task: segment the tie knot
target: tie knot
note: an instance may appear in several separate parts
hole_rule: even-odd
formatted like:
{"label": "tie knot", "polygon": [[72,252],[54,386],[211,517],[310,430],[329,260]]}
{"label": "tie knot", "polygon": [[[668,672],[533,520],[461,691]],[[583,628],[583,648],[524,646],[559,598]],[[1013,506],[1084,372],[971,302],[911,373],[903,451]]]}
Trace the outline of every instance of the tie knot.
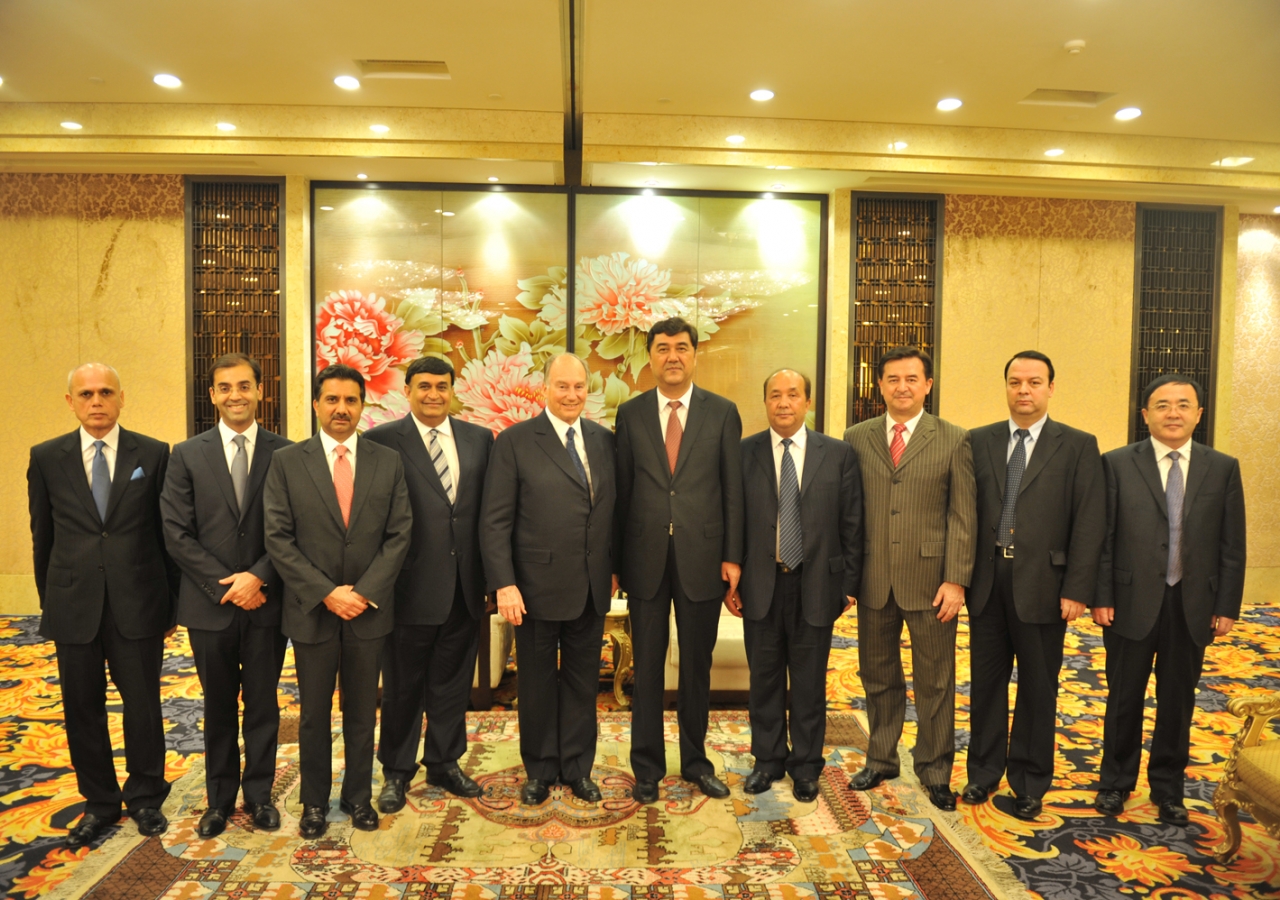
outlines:
{"label": "tie knot", "polygon": [[676,400],[674,401],[669,401],[668,406],[671,411],[677,411],[682,405],[681,401]]}
{"label": "tie knot", "polygon": [[246,441],[246,436],[242,434],[238,434],[232,437],[232,442],[236,445],[238,449],[244,449]]}
{"label": "tie knot", "polygon": [[1168,458],[1176,462],[1181,458],[1181,454],[1177,451],[1172,451],[1168,454]]}
{"label": "tie knot", "polygon": [[566,441],[573,441],[574,437],[574,429],[571,425],[566,432]]}
{"label": "tie knot", "polygon": [[1018,440],[1025,440],[1030,434],[1028,429],[1018,429],[1015,431],[1015,435]]}
{"label": "tie knot", "polygon": [[101,451],[105,444],[105,440],[96,440],[92,443],[96,450]]}
{"label": "tie knot", "polygon": [[793,444],[793,440],[790,438],[782,438],[781,443],[785,448],[789,448]]}
{"label": "tie knot", "polygon": [[348,451],[347,447],[341,444],[337,444],[334,449],[334,453],[340,458],[344,458]]}
{"label": "tie knot", "polygon": [[907,425],[900,423],[898,423],[893,426],[893,431],[897,434],[901,434],[907,430]]}

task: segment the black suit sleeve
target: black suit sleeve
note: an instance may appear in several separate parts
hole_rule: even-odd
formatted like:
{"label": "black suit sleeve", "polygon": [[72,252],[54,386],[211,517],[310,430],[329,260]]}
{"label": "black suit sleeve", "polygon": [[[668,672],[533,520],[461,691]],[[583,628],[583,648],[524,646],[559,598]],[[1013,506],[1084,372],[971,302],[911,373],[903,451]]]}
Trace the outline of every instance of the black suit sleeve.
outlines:
{"label": "black suit sleeve", "polygon": [[264,542],[276,569],[288,587],[300,600],[302,614],[308,614],[338,587],[321,571],[315,567],[297,545],[295,519],[284,465],[272,465],[268,472],[264,490]]}
{"label": "black suit sleeve", "polygon": [[1105,480],[1105,507],[1106,523],[1097,572],[1097,588],[1093,604],[1094,608],[1114,608],[1113,567],[1115,536],[1118,508],[1118,487],[1112,461],[1108,456],[1103,456],[1102,461]]}
{"label": "black suit sleeve", "polygon": [[27,474],[30,521],[32,535],[34,571],[37,589],[42,609],[46,582],[54,535],[54,526],[51,505],[43,472],[35,457],[33,449]]}
{"label": "black suit sleeve", "polygon": [[[157,536],[160,540],[160,547],[166,571],[170,598],[170,610],[168,628],[176,626],[177,602],[181,579],[181,571],[176,562],[163,545],[164,527],[160,501],[160,490],[155,490],[155,505],[152,511]],[[170,448],[168,444],[159,441],[156,469],[157,473],[156,484],[161,485],[165,484],[170,457]]]}
{"label": "black suit sleeve", "polygon": [[180,451],[172,454],[160,497],[160,505],[165,543],[170,556],[181,570],[187,573],[195,583],[213,591],[213,595],[206,594],[211,604],[218,605],[228,586],[217,584],[220,580],[234,574],[200,544],[197,534],[194,486],[184,453]]}
{"label": "black suit sleeve", "polygon": [[616,450],[616,495],[613,540],[615,574],[619,574],[621,569],[620,561],[624,546],[627,517],[634,485],[634,456],[629,436],[630,428],[628,423],[630,416],[625,414],[624,409],[620,408],[616,420],[615,444]]}
{"label": "black suit sleeve", "polygon": [[1098,563],[1107,528],[1106,480],[1095,436],[1089,435],[1087,443],[1078,457],[1073,482],[1073,505],[1070,544],[1068,548],[1068,563],[1061,590],[1062,597],[1090,606],[1095,605]]}
{"label": "black suit sleeve", "polygon": [[724,561],[741,565],[744,555],[745,504],[743,483],[741,446],[742,438],[742,422],[736,405],[731,403],[722,431],[720,454],[720,479],[724,500]]}
{"label": "black suit sleeve", "polygon": [[480,515],[480,548],[489,590],[496,591],[516,584],[512,550],[512,536],[518,504],[519,480],[513,440],[504,431],[493,444],[486,476]]}
{"label": "black suit sleeve", "polygon": [[382,533],[380,548],[353,588],[356,593],[367,598],[389,597],[394,593],[394,587],[410,545],[412,524],[412,510],[401,457],[398,452],[392,455],[395,467],[390,506]]}
{"label": "black suit sleeve", "polygon": [[840,532],[841,547],[845,562],[843,593],[845,597],[856,597],[860,586],[863,551],[863,508],[861,474],[856,452],[847,444],[843,444],[844,460],[841,476],[840,501],[841,509]]}
{"label": "black suit sleeve", "polygon": [[1218,575],[1219,583],[1213,615],[1233,619],[1239,618],[1244,588],[1246,559],[1246,524],[1245,507],[1241,474],[1238,460],[1231,459],[1224,498],[1223,519],[1220,536],[1219,570]]}

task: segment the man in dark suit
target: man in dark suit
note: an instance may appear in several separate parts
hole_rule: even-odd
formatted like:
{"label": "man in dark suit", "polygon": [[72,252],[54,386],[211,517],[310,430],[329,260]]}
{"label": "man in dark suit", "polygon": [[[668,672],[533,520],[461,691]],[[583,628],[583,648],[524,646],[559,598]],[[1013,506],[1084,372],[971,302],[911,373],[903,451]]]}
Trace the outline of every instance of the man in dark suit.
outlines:
{"label": "man in dark suit", "polygon": [[654,323],[648,334],[648,351],[657,386],[622,405],[617,412],[618,494],[615,541],[620,586],[628,595],[634,650],[631,762],[636,781],[632,797],[642,804],[658,800],[658,783],[666,774],[663,722],[664,671],[669,642],[669,616],[674,603],[680,658],[678,713],[682,777],[713,798],[729,796],[705,752],[712,655],[717,637],[720,605],[738,586],[743,544],[743,510],[740,415],[733,402],[693,385],[698,337],[695,327],[678,317]]}
{"label": "man in dark suit", "polygon": [[[763,389],[769,428],[742,441],[746,534],[741,580],[728,605],[731,612],[744,618],[744,636],[750,672],[750,717],[754,765],[743,786],[746,793],[759,794],[789,773],[795,799],[806,803],[817,799],[824,758],[827,665],[835,619],[853,605],[859,583],[863,549],[861,481],[856,454],[847,443],[808,429],[805,423],[810,404],[811,380],[794,370],[782,369],[767,378]],[[790,711],[787,707],[788,675],[790,679]]]}
{"label": "man in dark suit", "polygon": [[850,427],[844,436],[857,452],[863,481],[865,542],[862,580],[858,597],[858,645],[860,674],[866,690],[870,737],[866,766],[849,782],[852,789],[865,791],[898,774],[898,746],[905,717],[906,687],[901,660],[901,632],[904,621],[910,634],[918,737],[913,751],[915,771],[935,807],[954,811],[956,798],[950,784],[955,748],[955,656],[956,622],[973,567],[976,512],[972,454],[968,432],[924,411],[924,402],[932,386],[932,362],[925,352],[912,346],[887,350],[877,365],[877,379],[888,413]]}
{"label": "man in dark suit", "polygon": [[478,645],[478,623],[485,610],[483,569],[478,542],[480,504],[493,436],[489,430],[447,415],[453,398],[454,369],[449,362],[436,356],[414,360],[407,369],[405,390],[411,414],[366,432],[365,439],[395,449],[402,457],[414,523],[408,555],[396,583],[395,627],[384,648],[382,722],[378,754],[385,777],[377,808],[388,815],[404,808],[406,789],[418,767],[416,756],[425,711],[427,728],[422,759],[428,782],[461,797],[479,797],[482,788],[456,764],[466,749],[465,717]]}
{"label": "man in dark suit", "polygon": [[1100,784],[1094,807],[1104,815],[1118,815],[1137,782],[1141,753],[1144,694],[1154,665],[1156,680],[1156,717],[1147,772],[1151,798],[1162,822],[1183,828],[1189,822],[1184,803],[1185,770],[1189,759],[1190,729],[1206,645],[1230,632],[1239,614],[1244,588],[1246,557],[1245,506],[1239,461],[1191,439],[1203,412],[1203,391],[1197,383],[1183,375],[1169,374],[1154,379],[1144,390],[1142,412],[1151,437],[1103,455],[1107,487],[1107,526],[1093,616],[1103,626],[1108,687]]}
{"label": "man in dark suit", "polygon": [[[1054,366],[1048,357],[1036,351],[1023,351],[1005,366],[1005,387],[1011,418],[971,431],[977,492],[977,544],[974,571],[967,599],[971,639],[971,734],[968,756],[968,781],[961,798],[969,804],[984,804],[1006,772],[1015,796],[1013,814],[1020,819],[1036,819],[1054,773],[1057,692],[1067,623],[1078,617],[1093,601],[1098,561],[1106,526],[1104,477],[1096,437],[1048,418],[1048,403],[1054,392]],[[1009,726],[1008,687],[1016,659],[1018,677],[1012,732]]]}
{"label": "man in dark suit", "polygon": [[[262,489],[273,453],[291,442],[258,426],[255,415],[262,396],[260,364],[243,354],[235,353],[218,358],[210,369],[210,398],[220,417],[214,428],[175,446],[160,499],[167,547],[182,573],[177,610],[178,623],[187,628],[205,703],[204,729],[208,807],[196,828],[201,837],[212,838],[223,832],[243,784],[245,808],[258,828],[272,831],[280,826],[279,812],[270,798],[275,772],[279,713],[277,689],[288,639],[280,632],[281,584],[264,546]],[[244,771],[241,777],[239,702],[243,696]]]}
{"label": "man in dark suit", "polygon": [[614,438],[607,429],[581,416],[588,394],[588,372],[581,358],[568,353],[549,358],[544,369],[546,408],[541,415],[503,430],[494,444],[486,480],[481,517],[481,545],[489,586],[496,592],[499,612],[515,626],[518,666],[519,724],[521,752],[527,775],[521,802],[535,806],[547,800],[550,785],[561,780],[581,800],[598,803],[602,794],[590,776],[597,746],[596,707],[604,617],[610,608],[612,572],[612,520],[616,495]]}
{"label": "man in dark suit", "polygon": [[[67,403],[82,425],[77,431],[32,447],[27,478],[36,583],[42,611],[40,633],[55,643],[69,748],[79,790],[86,801],[85,813],[68,834],[66,844],[73,849],[93,843],[120,818],[122,802],[144,836],[162,834],[169,824],[159,809],[171,789],[165,778],[165,740],[160,699],[160,681],[163,640],[173,627],[172,597],[177,587],[177,572],[165,552],[159,498],[169,458],[168,444],[120,428],[117,421],[125,400],[117,371],[103,364],[91,363],[75,368],[68,378]],[[123,701],[127,778],[122,791],[118,783],[108,727],[104,662]]]}
{"label": "man in dark suit", "polygon": [[332,364],[315,377],[313,406],[321,431],[307,441],[284,448],[274,455],[265,490],[265,540],[267,551],[284,584],[282,630],[293,641],[302,708],[299,732],[302,806],[300,835],[313,840],[326,832],[331,782],[331,717],[335,678],[341,678],[345,766],[340,805],[358,830],[376,831],[379,817],[372,807],[372,769],[380,652],[395,619],[395,584],[410,543],[412,513],[399,453],[355,435],[365,396],[364,378],[355,368]]}

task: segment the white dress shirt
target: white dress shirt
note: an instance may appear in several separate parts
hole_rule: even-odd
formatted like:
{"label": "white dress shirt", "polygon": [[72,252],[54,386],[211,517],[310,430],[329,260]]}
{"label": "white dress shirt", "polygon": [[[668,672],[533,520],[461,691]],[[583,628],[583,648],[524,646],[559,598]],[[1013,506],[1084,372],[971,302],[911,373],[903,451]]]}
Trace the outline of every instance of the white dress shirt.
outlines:
{"label": "white dress shirt", "polygon": [[[114,480],[114,472],[120,436],[120,428],[118,423],[100,440],[104,440],[103,454],[106,460],[109,472]],[[89,434],[82,426],[79,430],[81,442],[83,462],[89,484],[92,489],[92,469],[97,450],[93,443],[98,439]]]}
{"label": "white dress shirt", "polygon": [[[670,400],[659,391],[658,396],[660,426],[664,442],[666,438],[667,426],[671,412]],[[692,382],[684,395],[676,400],[682,405],[676,412],[683,432],[687,424],[688,411],[693,391]]]}
{"label": "white dress shirt", "polygon": [[[337,455],[333,450],[340,443],[322,429],[319,434],[325,454],[325,458],[332,479],[334,469],[334,465]],[[357,435],[353,435],[344,442],[340,442],[347,448],[346,458],[349,463],[354,484],[358,439]]]}
{"label": "white dress shirt", "polygon": [[[460,464],[450,419],[446,416],[443,422],[434,428],[437,432],[437,440],[446,461],[454,489],[454,496],[457,497],[460,474]],[[422,423],[417,417],[410,413],[423,441],[430,460],[430,433],[433,428]]]}
{"label": "white dress shirt", "polygon": [[574,428],[574,438],[575,448],[583,465],[587,479],[588,489],[592,490],[591,471],[581,426],[581,415],[573,423],[567,423],[548,410],[547,415],[562,445],[567,448],[567,433],[570,427]]}
{"label": "white dress shirt", "polygon": [[[902,434],[904,448],[909,442],[911,437],[919,423],[924,413],[923,407],[913,418],[902,424],[906,425],[906,429]],[[889,444],[892,445],[894,434],[894,428],[897,423],[894,420],[890,415],[886,414],[886,433]]]}
{"label": "white dress shirt", "polygon": [[[1155,453],[1155,457],[1163,488],[1167,491],[1167,480],[1173,461],[1168,456],[1174,450],[1151,436],[1150,440]],[[1178,462],[1183,478],[1184,493],[1186,488],[1189,463],[1189,458],[1193,441],[1189,441],[1177,450],[1180,455]]]}
{"label": "white dress shirt", "polygon": [[[218,426],[229,470],[238,450],[233,438],[239,435],[219,418]],[[243,433],[245,440],[245,450],[248,466],[246,472],[251,469],[257,433],[259,426],[254,420]]]}
{"label": "white dress shirt", "polygon": [[[1039,436],[1047,420],[1047,414],[1026,429],[1030,433],[1024,441],[1025,460],[1029,463],[1033,451],[1038,441]],[[1011,418],[1009,419],[1010,437],[1007,448],[1006,463],[1010,460],[1017,443],[1016,431],[1021,427]]]}
{"label": "white dress shirt", "polygon": [[[803,474],[804,460],[807,443],[807,426],[802,426],[790,439],[792,443],[790,451],[795,468],[798,487],[803,484]],[[782,443],[783,437],[770,428],[769,432],[775,467],[775,483],[778,487],[780,501],[781,479],[781,469],[783,458],[784,448]],[[780,505],[775,550],[775,559],[781,562],[780,551],[780,538],[781,534]]]}

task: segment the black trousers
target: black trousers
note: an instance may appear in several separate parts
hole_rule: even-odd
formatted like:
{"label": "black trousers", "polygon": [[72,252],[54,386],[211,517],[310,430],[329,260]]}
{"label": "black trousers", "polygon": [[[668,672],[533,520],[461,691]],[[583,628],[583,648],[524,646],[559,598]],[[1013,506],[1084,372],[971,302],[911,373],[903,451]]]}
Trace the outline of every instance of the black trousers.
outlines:
{"label": "black trousers", "polygon": [[[141,809],[161,807],[171,788],[165,777],[165,738],[160,698],[160,679],[164,635],[130,640],[119,633],[108,598],[104,605],[99,629],[93,640],[85,644],[55,643],[69,750],[80,793],[86,799],[86,812],[106,819],[119,815],[122,803],[131,814]],[[116,773],[106,711],[107,670],[122,700],[127,778],[122,791]]]}
{"label": "black trousers", "polygon": [[[1050,624],[1025,623],[1019,618],[1013,598],[1013,559],[1005,559],[997,549],[994,562],[995,572],[992,593],[981,613],[970,620],[971,656],[970,742],[968,756],[968,782],[986,786],[997,786],[1007,770],[1010,786],[1017,795],[1041,798],[1052,785],[1055,757],[1056,707],[1066,625],[1062,619]],[[1009,725],[1008,687],[1016,659],[1018,676],[1012,729]]]}
{"label": "black trousers", "polygon": [[[788,773],[795,780],[817,780],[825,764],[824,749],[826,718],[826,678],[833,626],[817,627],[804,620],[801,598],[801,573],[777,573],[770,610],[762,620],[743,619],[745,647],[750,671],[749,711],[755,767],[777,779]],[[786,692],[790,672],[790,707],[788,716]],[[788,751],[788,731],[791,745]]]}
{"label": "black trousers", "polygon": [[678,633],[679,671],[677,714],[680,737],[681,775],[691,780],[715,771],[704,750],[708,725],[710,678],[713,651],[716,643],[721,606],[717,601],[692,602],[681,587],[672,538],[669,544],[667,564],[657,592],[652,598],[629,598],[635,671],[633,688],[631,764],[636,780],[661,780],[667,773],[663,728],[664,673],[669,642],[669,615],[674,604]]}
{"label": "black trousers", "polygon": [[[248,611],[236,607],[232,624],[221,630],[187,629],[204,698],[204,732],[206,764],[206,785],[209,807],[229,812],[233,809],[242,785],[246,803],[269,804],[275,772],[279,717],[277,691],[288,641],[277,626],[259,627],[252,624]],[[241,775],[240,733],[244,739],[244,763]],[[238,707],[243,697],[243,725]]]}
{"label": "black trousers", "polygon": [[445,764],[456,762],[466,750],[466,714],[478,647],[478,626],[468,609],[459,584],[446,622],[436,625],[397,624],[384,646],[382,718],[378,756],[385,777],[411,781],[418,768],[416,758],[424,714],[428,723],[421,762],[429,772]]}
{"label": "black trousers", "polygon": [[566,782],[590,776],[595,756],[598,732],[596,704],[599,686],[604,617],[596,612],[589,596],[578,618],[561,622],[525,616],[515,630],[518,665],[518,716],[521,755],[528,777],[552,783],[558,778]]}
{"label": "black trousers", "polygon": [[332,779],[332,744],[331,721],[335,681],[340,673],[343,702],[342,722],[345,758],[341,797],[354,806],[372,805],[372,770],[380,654],[385,638],[363,639],[355,634],[350,623],[344,621],[336,635],[327,641],[311,644],[294,641],[297,676],[301,698],[301,716],[299,728],[301,783],[301,799],[304,806],[328,806]]}
{"label": "black trousers", "polygon": [[1180,584],[1166,587],[1158,619],[1148,636],[1138,641],[1115,635],[1111,628],[1103,628],[1108,686],[1100,783],[1100,790],[1132,791],[1136,787],[1141,756],[1144,696],[1154,666],[1156,681],[1156,716],[1148,765],[1149,794],[1154,801],[1183,799],[1186,767],[1189,761],[1190,729],[1195,706],[1195,690],[1201,676],[1205,649],[1194,642],[1187,627]]}

